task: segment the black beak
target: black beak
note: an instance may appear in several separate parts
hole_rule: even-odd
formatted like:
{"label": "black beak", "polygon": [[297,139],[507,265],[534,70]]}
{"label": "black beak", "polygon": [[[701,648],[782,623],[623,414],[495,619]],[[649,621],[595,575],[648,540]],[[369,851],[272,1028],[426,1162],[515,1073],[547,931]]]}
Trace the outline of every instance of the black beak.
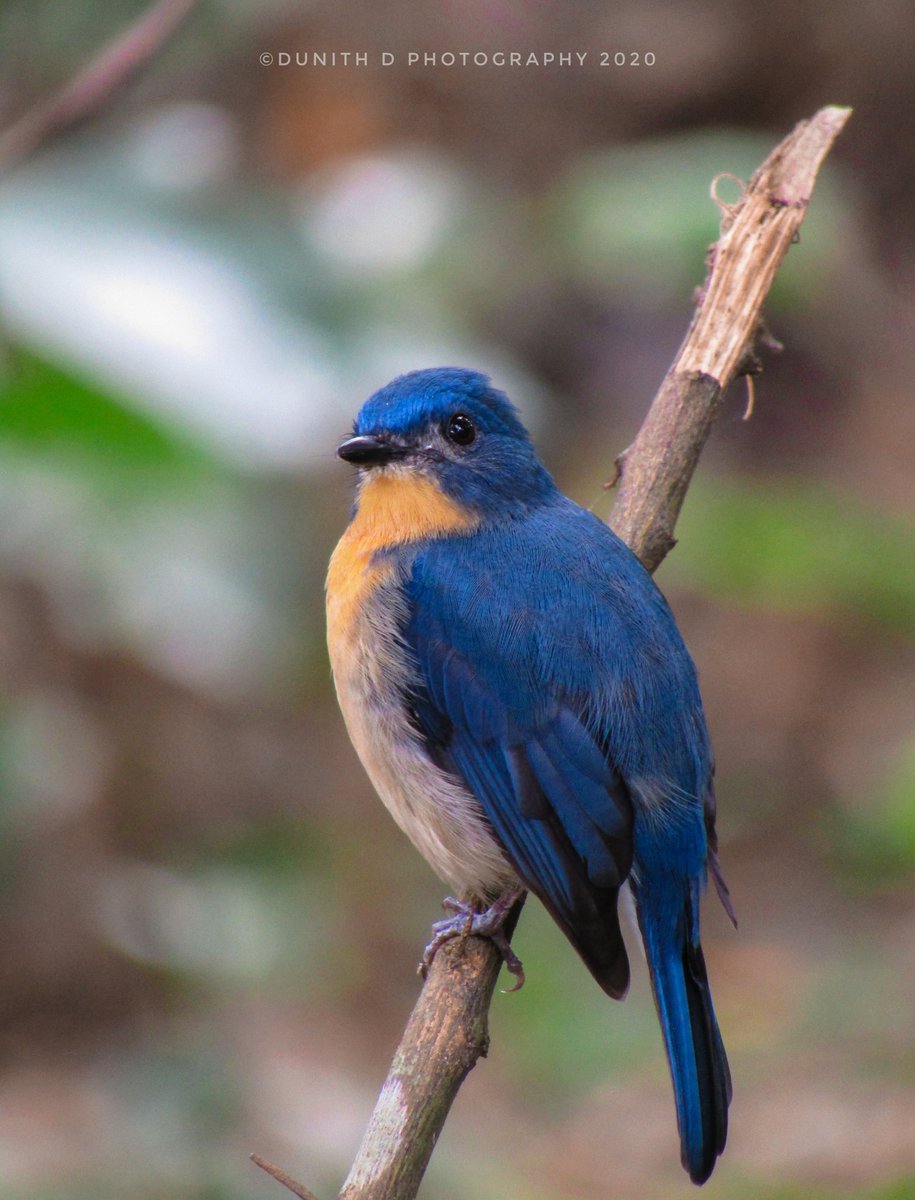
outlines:
{"label": "black beak", "polygon": [[380,466],[405,457],[409,452],[410,448],[390,441],[379,435],[353,436],[345,441],[337,448],[337,454],[341,459],[361,467]]}

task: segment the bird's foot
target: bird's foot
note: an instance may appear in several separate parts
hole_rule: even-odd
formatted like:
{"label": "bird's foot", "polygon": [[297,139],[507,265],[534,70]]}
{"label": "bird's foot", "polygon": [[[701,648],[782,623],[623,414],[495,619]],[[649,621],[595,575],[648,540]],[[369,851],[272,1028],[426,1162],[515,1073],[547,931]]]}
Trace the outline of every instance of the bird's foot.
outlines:
{"label": "bird's foot", "polygon": [[524,893],[522,888],[507,890],[483,911],[477,911],[471,903],[447,897],[443,901],[443,908],[452,915],[432,924],[433,938],[426,947],[419,965],[419,973],[424,979],[438,951],[445,943],[455,938],[463,940],[472,935],[486,937],[494,943],[507,970],[516,977],[516,983],[506,991],[513,992],[519,990],[525,982],[525,977],[522,962],[513,951],[504,930],[504,924],[511,910]]}

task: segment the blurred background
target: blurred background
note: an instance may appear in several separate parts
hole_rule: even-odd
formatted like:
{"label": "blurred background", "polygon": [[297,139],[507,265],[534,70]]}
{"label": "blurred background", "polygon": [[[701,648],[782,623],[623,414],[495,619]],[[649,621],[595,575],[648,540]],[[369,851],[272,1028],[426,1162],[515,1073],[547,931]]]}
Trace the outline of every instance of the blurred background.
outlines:
{"label": "blurred background", "polygon": [[[766,309],[783,354],[767,356],[749,421],[745,384],[734,385],[687,501],[676,549],[659,573],[699,668],[718,760],[721,854],[742,926],[736,934],[711,900],[705,910],[707,956],[736,1085],[729,1148],[704,1195],[742,1200],[915,1197],[915,403],[915,52],[909,6],[881,0],[864,8],[740,0],[525,6],[457,0],[421,12],[396,3],[209,0],[97,118],[34,154],[0,179],[0,1177],[8,1200],[249,1200],[283,1194],[245,1158],[250,1150],[278,1162],[323,1198],[337,1194],[419,985],[414,970],[443,889],[385,814],[354,759],[335,705],[323,640],[323,573],[348,513],[351,476],[333,452],[364,396],[404,369],[453,363],[484,368],[516,399],[564,490],[606,517],[613,459],[629,442],[684,333],[719,217],[707,189],[719,171],[746,178],[795,122],[829,102],[855,105]],[[627,1200],[692,1194],[680,1167],[670,1084],[643,970],[624,1005],[609,1004],[536,904],[528,904],[516,938],[529,984],[492,1004],[492,1051],[463,1088],[422,1189],[428,1200]],[[144,8],[133,0],[6,0],[0,10],[0,116],[6,127],[59,86]],[[408,52],[586,52],[585,66],[409,66]],[[367,65],[314,66],[312,52],[366,53]]]}

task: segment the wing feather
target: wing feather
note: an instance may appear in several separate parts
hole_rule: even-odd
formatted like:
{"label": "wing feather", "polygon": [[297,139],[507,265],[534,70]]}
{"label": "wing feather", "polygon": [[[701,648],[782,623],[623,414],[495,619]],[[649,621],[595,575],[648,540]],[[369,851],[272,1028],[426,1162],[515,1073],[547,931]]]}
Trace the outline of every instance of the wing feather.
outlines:
{"label": "wing feather", "polygon": [[567,706],[555,704],[548,716],[529,726],[507,716],[508,708],[457,650],[436,633],[434,621],[412,621],[408,627],[408,644],[420,671],[407,702],[431,755],[440,766],[460,778],[480,803],[494,833],[525,885],[543,901],[600,983],[612,995],[621,996],[628,986],[629,970],[616,912],[618,891],[631,866],[631,802],[620,778],[606,760],[578,717]]}

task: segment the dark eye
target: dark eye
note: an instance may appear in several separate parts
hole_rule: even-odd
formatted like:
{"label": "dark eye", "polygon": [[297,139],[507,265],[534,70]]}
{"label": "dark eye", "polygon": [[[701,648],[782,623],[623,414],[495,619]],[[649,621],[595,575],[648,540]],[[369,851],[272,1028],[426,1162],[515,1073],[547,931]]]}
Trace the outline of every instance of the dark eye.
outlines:
{"label": "dark eye", "polygon": [[476,438],[476,428],[471,418],[463,413],[455,413],[446,421],[445,432],[447,438],[454,443],[461,446],[470,445]]}

